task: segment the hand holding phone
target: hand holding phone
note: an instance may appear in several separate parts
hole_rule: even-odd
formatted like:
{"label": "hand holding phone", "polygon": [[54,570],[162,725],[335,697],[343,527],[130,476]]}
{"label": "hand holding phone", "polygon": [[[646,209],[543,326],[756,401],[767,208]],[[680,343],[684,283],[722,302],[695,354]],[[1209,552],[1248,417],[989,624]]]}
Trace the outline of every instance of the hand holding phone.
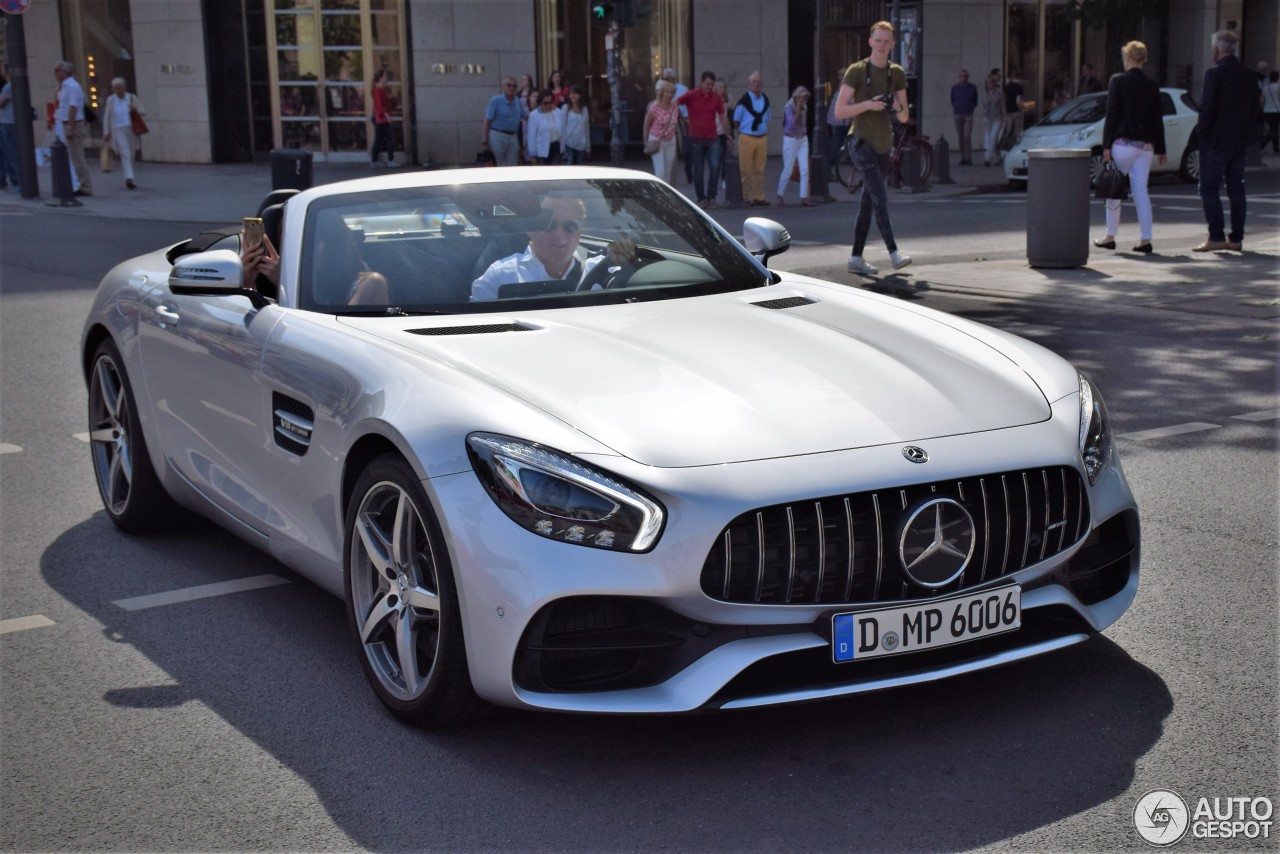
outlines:
{"label": "hand holding phone", "polygon": [[243,230],[246,249],[252,249],[260,246],[263,242],[264,230],[262,217],[243,217]]}

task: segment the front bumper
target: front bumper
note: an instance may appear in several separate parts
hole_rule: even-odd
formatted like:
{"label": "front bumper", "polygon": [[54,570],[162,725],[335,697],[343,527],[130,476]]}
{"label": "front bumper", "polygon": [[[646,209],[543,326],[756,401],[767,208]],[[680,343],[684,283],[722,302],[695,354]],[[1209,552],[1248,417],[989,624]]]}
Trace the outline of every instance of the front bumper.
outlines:
{"label": "front bumper", "polygon": [[1117,460],[1089,492],[1089,532],[1064,552],[987,583],[987,587],[1015,581],[1022,587],[1023,627],[1007,634],[933,650],[837,665],[831,661],[830,615],[857,609],[860,603],[768,604],[716,601],[699,585],[702,567],[719,534],[731,520],[752,509],[819,496],[1040,466],[1076,466],[1077,409],[1073,397],[1056,405],[1053,419],[1038,425],[928,441],[931,463],[921,467],[905,461],[898,445],[706,468],[654,470],[621,458],[592,460],[641,485],[662,501],[669,517],[661,542],[648,554],[614,553],[546,540],[519,528],[496,507],[470,471],[426,482],[447,533],[459,592],[472,682],[481,697],[499,704],[551,710],[620,713],[674,713],[811,700],[934,680],[1027,658],[1077,643],[1114,622],[1133,601],[1139,580],[1139,526],[1136,506]]}

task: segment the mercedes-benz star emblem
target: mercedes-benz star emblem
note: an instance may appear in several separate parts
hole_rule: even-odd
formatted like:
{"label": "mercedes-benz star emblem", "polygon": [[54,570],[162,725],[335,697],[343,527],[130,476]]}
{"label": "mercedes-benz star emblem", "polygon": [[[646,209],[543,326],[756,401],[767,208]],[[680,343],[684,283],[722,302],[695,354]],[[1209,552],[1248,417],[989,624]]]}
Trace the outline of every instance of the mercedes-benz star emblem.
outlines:
{"label": "mercedes-benz star emblem", "polygon": [[914,463],[924,463],[928,461],[929,457],[927,452],[923,448],[912,445],[903,447],[902,452],[904,457],[908,460]]}
{"label": "mercedes-benz star emblem", "polygon": [[937,498],[924,503],[909,516],[903,527],[900,542],[900,557],[904,571],[912,581],[929,589],[947,585],[962,574],[973,554],[976,543],[975,528],[971,515],[961,504],[949,498]]}

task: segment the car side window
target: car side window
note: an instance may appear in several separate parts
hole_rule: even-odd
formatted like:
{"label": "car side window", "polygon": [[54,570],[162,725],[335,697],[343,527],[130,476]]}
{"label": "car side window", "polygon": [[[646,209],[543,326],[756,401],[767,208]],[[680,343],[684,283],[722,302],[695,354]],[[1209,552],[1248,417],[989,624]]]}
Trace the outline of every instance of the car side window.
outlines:
{"label": "car side window", "polygon": [[1176,108],[1172,98],[1168,93],[1162,92],[1160,94],[1162,113],[1163,116],[1171,116],[1176,114]]}

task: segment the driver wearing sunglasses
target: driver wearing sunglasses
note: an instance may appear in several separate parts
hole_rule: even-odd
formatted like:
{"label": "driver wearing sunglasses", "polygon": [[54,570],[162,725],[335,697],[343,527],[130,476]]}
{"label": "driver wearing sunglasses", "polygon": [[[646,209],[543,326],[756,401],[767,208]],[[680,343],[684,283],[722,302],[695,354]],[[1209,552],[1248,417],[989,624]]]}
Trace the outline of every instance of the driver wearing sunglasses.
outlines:
{"label": "driver wearing sunglasses", "polygon": [[622,264],[635,259],[635,242],[624,239],[611,242],[606,254],[581,257],[577,253],[585,216],[585,206],[579,198],[543,198],[541,208],[550,213],[550,218],[542,228],[528,232],[529,243],[525,250],[493,262],[483,274],[472,283],[471,301],[497,299],[500,286],[517,283],[563,280],[576,288],[599,263],[608,259],[610,264]]}

